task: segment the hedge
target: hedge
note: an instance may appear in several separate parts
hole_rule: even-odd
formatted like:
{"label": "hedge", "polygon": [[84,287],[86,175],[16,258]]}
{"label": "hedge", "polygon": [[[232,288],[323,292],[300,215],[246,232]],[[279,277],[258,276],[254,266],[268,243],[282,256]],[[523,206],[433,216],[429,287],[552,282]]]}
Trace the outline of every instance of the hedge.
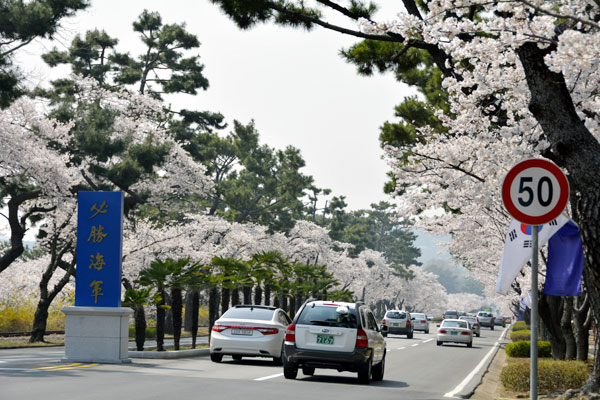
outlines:
{"label": "hedge", "polygon": [[[558,360],[540,359],[538,363],[538,393],[545,394],[560,390],[574,389],[581,388],[589,376],[588,367],[584,362],[578,361],[566,361]],[[506,390],[521,392],[526,392],[530,390],[530,367],[529,360],[525,360],[519,359],[510,361],[508,366],[504,367],[500,375],[500,379],[503,385]]]}
{"label": "hedge", "polygon": [[531,334],[530,330],[517,330],[519,331],[515,331],[511,332],[510,338],[512,342],[514,342],[530,340],[530,334]]}
{"label": "hedge", "polygon": [[[156,328],[154,327],[146,327],[145,334],[145,338],[148,339],[156,339]],[[133,326],[129,326],[129,338],[135,338],[135,327]]]}
{"label": "hedge", "polygon": [[[530,357],[530,341],[520,341],[508,344],[505,349],[506,354],[511,357],[515,357],[519,358]],[[538,357],[551,357],[551,346],[550,342],[544,341],[538,341]]]}
{"label": "hedge", "polygon": [[524,322],[526,321],[518,321],[513,324],[512,331],[527,330],[531,329],[529,328],[531,327]]}

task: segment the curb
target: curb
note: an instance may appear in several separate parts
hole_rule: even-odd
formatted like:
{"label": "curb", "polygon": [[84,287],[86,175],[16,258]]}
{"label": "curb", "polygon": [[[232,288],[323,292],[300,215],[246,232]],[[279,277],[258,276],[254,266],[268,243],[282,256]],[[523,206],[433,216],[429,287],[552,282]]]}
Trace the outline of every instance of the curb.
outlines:
{"label": "curb", "polygon": [[160,351],[162,352],[154,351],[128,351],[128,356],[131,358],[154,359],[173,359],[193,357],[206,356],[210,354],[210,349],[206,348],[201,349],[182,350],[174,351]]}

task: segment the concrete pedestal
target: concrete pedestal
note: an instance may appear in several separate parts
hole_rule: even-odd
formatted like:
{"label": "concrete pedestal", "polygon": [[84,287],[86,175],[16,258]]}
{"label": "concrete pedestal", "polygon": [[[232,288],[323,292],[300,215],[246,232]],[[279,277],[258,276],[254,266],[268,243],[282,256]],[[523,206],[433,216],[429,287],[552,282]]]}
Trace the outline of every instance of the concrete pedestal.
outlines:
{"label": "concrete pedestal", "polygon": [[66,315],[65,338],[65,357],[62,361],[69,362],[130,363],[132,361],[128,357],[128,331],[130,315],[134,314],[132,308],[120,307],[65,307],[61,310]]}

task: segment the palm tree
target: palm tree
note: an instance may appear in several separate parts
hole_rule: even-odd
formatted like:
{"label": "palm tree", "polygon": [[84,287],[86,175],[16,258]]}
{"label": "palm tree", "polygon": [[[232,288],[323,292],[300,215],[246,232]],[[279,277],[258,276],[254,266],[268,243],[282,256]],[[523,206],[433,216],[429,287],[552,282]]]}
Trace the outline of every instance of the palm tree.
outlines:
{"label": "palm tree", "polygon": [[156,306],[157,316],[156,326],[157,344],[157,351],[164,351],[165,310],[169,308],[165,301],[167,286],[167,280],[171,272],[170,271],[166,263],[158,259],[153,261],[150,266],[140,270],[139,277],[135,282],[140,285],[150,288],[154,288],[157,291],[153,297],[153,301]]}
{"label": "palm tree", "polygon": [[123,305],[127,307],[131,307],[134,311],[135,331],[135,337],[136,347],[138,351],[143,351],[145,340],[145,333],[147,324],[145,315],[144,306],[148,304],[148,300],[150,296],[151,288],[139,289],[130,288],[126,290]]}

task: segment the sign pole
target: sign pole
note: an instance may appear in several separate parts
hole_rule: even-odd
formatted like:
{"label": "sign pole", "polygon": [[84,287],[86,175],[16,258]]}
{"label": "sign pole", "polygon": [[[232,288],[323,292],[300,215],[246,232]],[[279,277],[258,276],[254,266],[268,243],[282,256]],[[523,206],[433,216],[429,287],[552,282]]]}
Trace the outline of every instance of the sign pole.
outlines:
{"label": "sign pole", "polygon": [[532,301],[531,308],[531,319],[530,323],[531,327],[530,364],[530,399],[537,400],[538,372],[538,296],[538,225],[531,225],[532,233],[532,257],[531,296]]}

